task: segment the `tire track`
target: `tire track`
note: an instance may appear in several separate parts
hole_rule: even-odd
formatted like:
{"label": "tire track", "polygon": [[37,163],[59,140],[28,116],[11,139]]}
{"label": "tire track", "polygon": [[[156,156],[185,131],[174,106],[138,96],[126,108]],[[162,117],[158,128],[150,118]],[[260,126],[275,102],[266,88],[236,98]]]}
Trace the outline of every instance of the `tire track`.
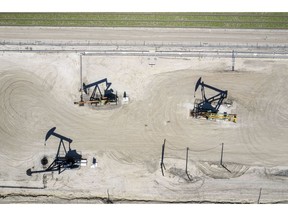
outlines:
{"label": "tire track", "polygon": [[[282,73],[273,73],[262,77],[251,92],[254,96],[249,95],[253,98],[247,101],[249,105],[246,109],[242,122],[245,122],[246,126],[241,128],[241,138],[246,145],[245,145],[251,154],[261,162],[273,165],[274,160],[285,148],[285,138],[284,134],[287,129],[287,124],[286,120],[288,117],[288,113],[285,108],[288,102],[286,95],[287,89],[285,82],[287,80],[287,76]],[[277,144],[277,149],[275,148],[273,144]],[[277,89],[275,86],[276,83]]]}
{"label": "tire track", "polygon": [[225,179],[236,178],[241,176],[245,174],[245,172],[251,167],[240,164],[229,162],[225,162],[225,167],[228,169],[225,169],[221,166],[219,162],[205,161],[199,161],[198,163],[197,161],[196,167],[205,175],[215,179]]}

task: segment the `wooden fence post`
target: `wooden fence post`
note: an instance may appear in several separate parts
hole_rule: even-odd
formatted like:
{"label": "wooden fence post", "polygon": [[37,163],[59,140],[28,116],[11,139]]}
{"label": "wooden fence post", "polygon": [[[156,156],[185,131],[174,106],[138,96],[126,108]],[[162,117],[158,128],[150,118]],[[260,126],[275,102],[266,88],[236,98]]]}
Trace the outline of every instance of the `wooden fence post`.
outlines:
{"label": "wooden fence post", "polygon": [[188,153],[189,149],[187,146],[186,151],[186,165],[185,172],[189,180],[191,180],[191,179],[188,173]]}
{"label": "wooden fence post", "polygon": [[163,166],[166,171],[166,169],[164,163],[164,159],[165,147],[166,139],[164,139],[164,142],[162,146],[162,153],[160,166],[161,166],[162,175],[164,176],[164,173]]}
{"label": "wooden fence post", "polygon": [[223,166],[223,162],[222,164],[223,160],[223,153],[224,143],[222,143],[221,156],[220,161],[220,165]]}

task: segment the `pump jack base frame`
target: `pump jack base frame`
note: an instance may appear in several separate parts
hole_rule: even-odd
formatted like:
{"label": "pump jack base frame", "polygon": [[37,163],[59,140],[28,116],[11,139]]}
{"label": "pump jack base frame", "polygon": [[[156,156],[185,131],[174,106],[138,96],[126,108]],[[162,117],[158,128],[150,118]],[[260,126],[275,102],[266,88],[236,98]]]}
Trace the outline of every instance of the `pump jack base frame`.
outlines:
{"label": "pump jack base frame", "polygon": [[237,123],[237,114],[218,113],[204,112],[195,112],[192,110],[191,109],[190,115],[195,118],[201,118],[209,120],[219,120],[230,121],[236,123]]}

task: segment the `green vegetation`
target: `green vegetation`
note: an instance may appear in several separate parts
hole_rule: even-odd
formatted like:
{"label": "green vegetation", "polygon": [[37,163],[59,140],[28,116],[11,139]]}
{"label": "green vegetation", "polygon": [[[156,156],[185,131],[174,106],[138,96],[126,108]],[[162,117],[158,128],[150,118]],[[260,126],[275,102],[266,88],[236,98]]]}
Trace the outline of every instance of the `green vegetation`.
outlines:
{"label": "green vegetation", "polygon": [[206,28],[245,28],[282,29],[288,29],[288,13],[0,13],[0,26],[58,26],[101,27],[183,27],[189,28],[187,27],[195,28],[199,27]]}

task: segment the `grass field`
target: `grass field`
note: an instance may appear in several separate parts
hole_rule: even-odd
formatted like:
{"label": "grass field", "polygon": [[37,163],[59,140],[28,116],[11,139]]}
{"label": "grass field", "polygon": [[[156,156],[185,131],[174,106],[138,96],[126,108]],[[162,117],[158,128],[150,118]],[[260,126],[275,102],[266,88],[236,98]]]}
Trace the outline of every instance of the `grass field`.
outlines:
{"label": "grass field", "polygon": [[70,26],[105,27],[175,27],[188,27],[195,28],[199,27],[208,28],[238,28],[249,29],[253,28],[274,29],[288,29],[288,13],[0,13],[0,26]]}

